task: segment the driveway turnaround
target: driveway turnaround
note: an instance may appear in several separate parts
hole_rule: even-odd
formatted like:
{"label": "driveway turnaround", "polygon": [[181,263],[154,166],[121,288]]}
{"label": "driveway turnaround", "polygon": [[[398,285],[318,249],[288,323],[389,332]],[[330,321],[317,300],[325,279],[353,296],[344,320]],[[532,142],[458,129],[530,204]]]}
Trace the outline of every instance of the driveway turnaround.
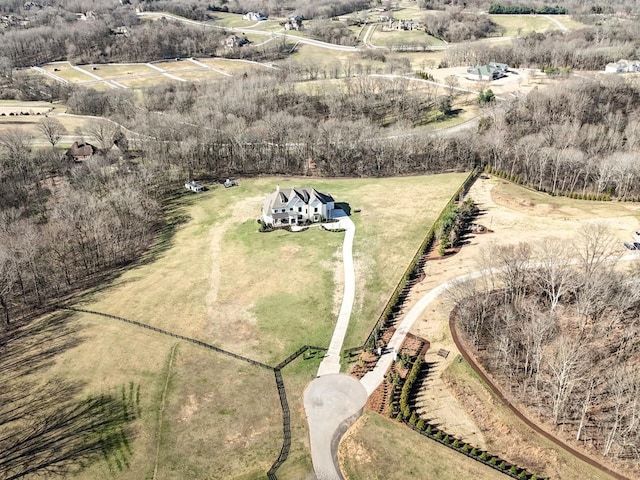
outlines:
{"label": "driveway turnaround", "polygon": [[315,475],[318,480],[342,480],[337,458],[337,452],[340,439],[346,431],[361,414],[368,397],[367,392],[361,383],[354,378],[343,374],[327,374],[313,380],[307,387],[304,393],[304,406],[309,427],[311,452]]}
{"label": "driveway turnaround", "polygon": [[327,353],[320,365],[317,376],[322,376],[330,374],[336,374],[340,372],[340,360],[342,347],[347,330],[351,314],[355,296],[355,277],[353,257],[353,244],[356,227],[352,220],[341,210],[335,210],[333,218],[337,218],[339,222],[323,224],[324,228],[329,229],[344,229],[346,233],[343,244],[344,289],[342,302],[337,321],[330,343]]}

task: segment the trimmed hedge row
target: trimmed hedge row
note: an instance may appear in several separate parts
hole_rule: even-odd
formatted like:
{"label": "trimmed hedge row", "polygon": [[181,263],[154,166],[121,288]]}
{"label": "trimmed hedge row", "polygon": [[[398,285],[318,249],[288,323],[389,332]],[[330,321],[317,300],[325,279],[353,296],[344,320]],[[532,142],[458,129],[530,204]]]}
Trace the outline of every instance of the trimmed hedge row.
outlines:
{"label": "trimmed hedge row", "polygon": [[398,306],[400,297],[407,284],[418,271],[418,265],[421,258],[428,250],[435,239],[437,227],[440,223],[442,216],[446,214],[458,201],[460,197],[466,193],[475,180],[480,171],[479,169],[474,169],[454,194],[444,208],[425,236],[423,241],[413,257],[377,321],[365,342],[362,346],[352,348],[347,350],[347,353],[364,348],[373,350],[379,333],[382,328],[393,316],[393,310]]}
{"label": "trimmed hedge row", "polygon": [[[543,188],[525,182],[521,176],[510,174],[502,170],[489,166],[485,166],[484,171],[491,174],[509,181],[526,187],[536,191],[546,193],[552,196],[561,196],[576,199],[594,201],[611,201],[612,198],[610,194],[606,193],[597,194],[595,193],[587,193],[568,191],[559,191],[553,192]],[[619,197],[618,201],[640,201],[640,199],[620,199]]]}
{"label": "trimmed hedge row", "polygon": [[[544,477],[540,477],[536,474],[529,472],[525,469],[512,464],[501,458],[481,449],[475,447],[450,435],[421,419],[414,425],[404,420],[403,423],[413,430],[427,437],[464,455],[503,473],[513,478],[524,480],[544,480]],[[422,421],[422,428],[417,427]]]}

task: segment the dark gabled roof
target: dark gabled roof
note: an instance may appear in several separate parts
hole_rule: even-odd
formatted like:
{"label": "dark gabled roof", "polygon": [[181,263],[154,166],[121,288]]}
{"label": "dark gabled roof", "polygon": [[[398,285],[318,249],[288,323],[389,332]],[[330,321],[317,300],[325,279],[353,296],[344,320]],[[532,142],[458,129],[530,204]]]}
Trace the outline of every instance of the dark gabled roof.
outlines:
{"label": "dark gabled roof", "polygon": [[325,204],[330,202],[334,202],[334,198],[329,194],[325,194],[320,192],[313,188],[311,188],[312,193],[313,193],[318,200]]}
{"label": "dark gabled roof", "polygon": [[65,154],[67,156],[76,158],[79,157],[85,157],[93,155],[97,151],[96,147],[88,143],[84,142],[79,142],[75,141]]}
{"label": "dark gabled roof", "polygon": [[292,198],[299,198],[303,203],[308,204],[316,199],[324,204],[335,201],[331,195],[322,193],[310,187],[306,187],[304,188],[294,188],[283,190],[278,190],[267,197],[265,205],[265,208],[272,209],[281,209],[287,207]]}

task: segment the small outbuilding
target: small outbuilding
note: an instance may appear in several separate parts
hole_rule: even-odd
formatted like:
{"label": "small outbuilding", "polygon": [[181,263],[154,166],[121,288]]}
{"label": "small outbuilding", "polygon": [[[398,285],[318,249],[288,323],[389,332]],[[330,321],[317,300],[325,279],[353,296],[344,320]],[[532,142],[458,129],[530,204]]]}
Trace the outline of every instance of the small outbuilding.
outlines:
{"label": "small outbuilding", "polygon": [[193,192],[200,192],[205,190],[204,186],[198,183],[193,180],[192,180],[185,183],[185,188]]}

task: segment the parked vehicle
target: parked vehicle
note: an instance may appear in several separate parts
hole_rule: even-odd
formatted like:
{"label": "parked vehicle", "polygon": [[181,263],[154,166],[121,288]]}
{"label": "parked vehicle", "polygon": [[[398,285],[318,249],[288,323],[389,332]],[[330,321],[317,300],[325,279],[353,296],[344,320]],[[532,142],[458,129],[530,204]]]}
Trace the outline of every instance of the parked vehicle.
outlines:
{"label": "parked vehicle", "polygon": [[640,242],[634,242],[633,245],[635,246],[636,250],[640,250]]}
{"label": "parked vehicle", "polygon": [[636,250],[636,245],[635,247],[634,243],[626,242],[624,242],[624,246],[629,250]]}

